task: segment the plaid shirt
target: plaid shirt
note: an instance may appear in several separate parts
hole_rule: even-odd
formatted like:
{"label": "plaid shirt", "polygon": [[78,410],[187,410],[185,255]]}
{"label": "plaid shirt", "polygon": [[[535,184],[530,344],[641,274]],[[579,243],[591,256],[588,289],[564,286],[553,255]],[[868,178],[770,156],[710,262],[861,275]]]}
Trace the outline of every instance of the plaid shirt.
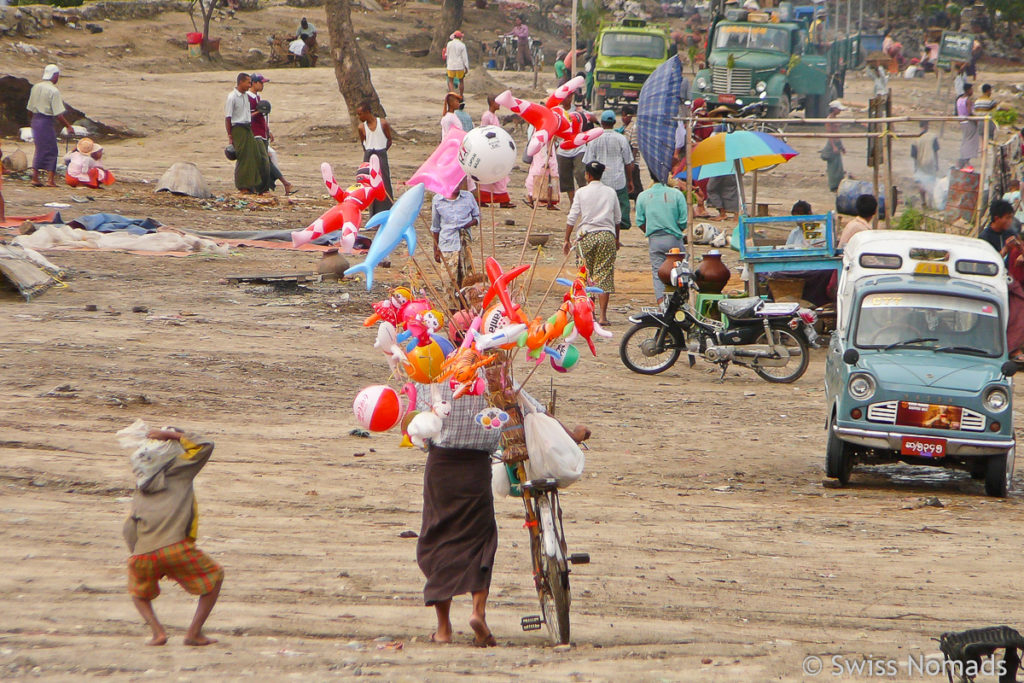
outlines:
{"label": "plaid shirt", "polygon": [[[436,388],[440,400],[448,401],[452,407],[451,414],[443,419],[441,433],[437,440],[430,440],[433,445],[445,448],[479,450],[492,453],[500,446],[501,429],[485,429],[474,419],[479,412],[489,407],[485,396],[465,395],[456,400],[452,399],[453,392],[448,382],[429,385],[417,383],[417,395],[416,410],[429,411],[433,402],[432,388]],[[540,412],[544,411],[544,407],[525,391],[521,391],[520,397],[531,403]]]}

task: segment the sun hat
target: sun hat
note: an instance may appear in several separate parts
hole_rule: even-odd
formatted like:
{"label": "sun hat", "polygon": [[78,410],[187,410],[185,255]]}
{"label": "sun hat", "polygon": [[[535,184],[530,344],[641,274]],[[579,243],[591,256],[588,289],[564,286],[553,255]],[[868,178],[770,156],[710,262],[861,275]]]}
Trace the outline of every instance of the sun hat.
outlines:
{"label": "sun hat", "polygon": [[95,151],[97,146],[91,138],[86,137],[79,140],[76,146],[77,151],[82,154],[90,154]]}

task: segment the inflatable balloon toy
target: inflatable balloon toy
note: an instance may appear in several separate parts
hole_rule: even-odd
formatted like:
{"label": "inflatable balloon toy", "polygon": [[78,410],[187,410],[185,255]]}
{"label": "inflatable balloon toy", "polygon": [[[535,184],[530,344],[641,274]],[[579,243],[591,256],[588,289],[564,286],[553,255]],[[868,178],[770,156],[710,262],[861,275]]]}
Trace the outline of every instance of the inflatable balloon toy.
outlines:
{"label": "inflatable balloon toy", "polygon": [[603,294],[603,289],[586,285],[587,277],[587,270],[585,266],[581,266],[576,279],[572,281],[562,278],[557,278],[556,282],[571,287],[564,297],[564,301],[570,303],[573,319],[574,330],[565,340],[570,343],[578,337],[584,337],[592,353],[596,357],[596,349],[591,338],[594,333],[607,338],[613,337],[612,333],[605,330],[593,319],[593,302],[587,294],[594,293]]}
{"label": "inflatable balloon toy", "polygon": [[440,345],[434,342],[421,346],[415,346],[412,350],[407,352],[397,344],[391,348],[395,358],[400,360],[404,370],[411,380],[425,384],[433,383],[441,372],[445,357]]}
{"label": "inflatable balloon toy", "polygon": [[571,94],[584,86],[586,79],[582,76],[577,76],[556,89],[542,105],[515,98],[509,89],[495,97],[495,101],[520,116],[535,128],[535,132],[527,147],[527,155],[536,155],[544,145],[556,138],[563,140],[559,147],[565,150],[573,149],[584,145],[603,134],[603,128],[596,127],[588,131],[583,131],[584,115],[578,112],[567,112],[560,106],[562,101]]}
{"label": "inflatable balloon toy", "polygon": [[438,344],[446,358],[456,350],[456,346],[447,338],[439,334],[431,334],[430,339]]}
{"label": "inflatable balloon toy", "polygon": [[342,230],[340,241],[341,250],[346,253],[351,253],[359,228],[362,211],[369,207],[373,201],[387,199],[387,194],[377,157],[371,156],[370,161],[362,164],[357,171],[356,178],[357,183],[346,190],[341,188],[334,179],[332,168],[326,161],[321,166],[322,176],[330,194],[338,203],[303,230],[292,233],[292,245],[297,247],[340,229]]}
{"label": "inflatable balloon toy", "polygon": [[417,346],[424,346],[435,342],[431,339],[432,334],[443,328],[444,320],[443,314],[435,309],[430,309],[414,316],[405,322],[405,330],[397,335],[398,344],[406,343],[406,350],[410,351]]}
{"label": "inflatable balloon toy", "polygon": [[413,444],[421,448],[426,448],[426,440],[433,440],[439,438],[443,424],[443,420],[451,413],[451,404],[446,401],[435,401],[430,411],[422,411],[411,420],[407,428],[407,432]]}
{"label": "inflatable balloon toy", "polygon": [[[504,307],[500,304],[496,304],[485,312],[482,317],[482,322],[481,326],[482,334],[488,334],[493,333],[504,327],[508,326],[511,322],[504,312]],[[478,339],[480,334],[475,335]]]}
{"label": "inflatable balloon toy", "polygon": [[526,330],[517,341],[518,346],[529,348],[528,357],[540,362],[542,353],[553,355],[558,352],[549,346],[548,342],[557,337],[553,336],[554,332],[554,325],[537,317],[529,323]]}
{"label": "inflatable balloon toy", "polygon": [[398,393],[391,387],[384,385],[372,385],[361,390],[357,395],[353,404],[353,412],[357,420],[363,427],[372,431],[387,431],[396,425],[410,408],[416,405],[416,388],[411,384],[407,383],[401,391],[408,399],[407,405],[403,406]]}
{"label": "inflatable balloon toy", "polygon": [[403,307],[412,300],[412,293],[409,288],[401,286],[393,289],[387,299],[372,304],[374,313],[362,323],[367,327],[372,326],[375,322],[383,320],[394,326],[398,326],[400,319],[399,315]]}
{"label": "inflatable balloon toy", "polygon": [[400,448],[411,448],[413,445],[408,434],[408,427],[411,422],[420,412],[416,410],[409,410],[402,419],[400,427],[402,434],[402,439],[399,445]]}
{"label": "inflatable balloon toy", "polygon": [[553,348],[557,351],[558,355],[550,354],[550,363],[553,369],[561,373],[566,373],[575,367],[580,358],[579,349],[566,341],[563,341],[556,344]]}
{"label": "inflatable balloon toy", "polygon": [[483,300],[483,306],[487,307],[496,295],[503,306],[505,316],[513,323],[526,323],[519,305],[512,302],[507,289],[509,283],[530,268],[529,264],[523,264],[507,272],[503,271],[500,265],[493,257],[487,257],[485,264],[485,271],[491,284]]}
{"label": "inflatable balloon toy", "polygon": [[460,146],[457,161],[463,172],[476,182],[485,184],[497,182],[507,177],[517,160],[516,146],[511,136],[501,127],[492,125],[474,128],[465,134]]}
{"label": "inflatable balloon toy", "polygon": [[365,275],[367,292],[372,288],[374,268],[395,250],[399,243],[404,239],[407,245],[409,257],[413,255],[416,245],[416,233],[414,224],[422,208],[425,194],[424,184],[417,184],[398,197],[391,209],[376,214],[366,223],[366,228],[381,226],[369,249],[363,262],[351,267],[344,272],[346,278],[360,272]]}
{"label": "inflatable balloon toy", "polygon": [[478,395],[483,394],[487,385],[478,374],[479,369],[494,361],[497,357],[493,355],[484,357],[473,347],[475,333],[479,328],[482,320],[478,315],[473,320],[459,348],[444,361],[442,374],[438,377],[438,381],[450,380],[450,387],[453,391],[453,399],[457,399],[467,394]]}
{"label": "inflatable balloon toy", "polygon": [[408,180],[407,185],[421,184],[432,192],[448,197],[462,181],[466,174],[459,163],[460,147],[466,134],[462,129],[451,127],[436,149]]}
{"label": "inflatable balloon toy", "polygon": [[505,411],[496,407],[487,407],[476,414],[474,417],[475,422],[485,429],[490,430],[500,429],[510,420],[510,415]]}
{"label": "inflatable balloon toy", "polygon": [[477,334],[475,337],[475,345],[478,351],[483,351],[496,348],[511,349],[517,345],[518,341],[527,330],[527,325],[519,323],[515,323],[499,328],[494,332]]}
{"label": "inflatable balloon toy", "polygon": [[468,311],[463,309],[456,312],[449,317],[448,328],[448,333],[451,341],[461,345],[465,337],[465,331],[469,329],[473,322],[474,318],[472,314]]}

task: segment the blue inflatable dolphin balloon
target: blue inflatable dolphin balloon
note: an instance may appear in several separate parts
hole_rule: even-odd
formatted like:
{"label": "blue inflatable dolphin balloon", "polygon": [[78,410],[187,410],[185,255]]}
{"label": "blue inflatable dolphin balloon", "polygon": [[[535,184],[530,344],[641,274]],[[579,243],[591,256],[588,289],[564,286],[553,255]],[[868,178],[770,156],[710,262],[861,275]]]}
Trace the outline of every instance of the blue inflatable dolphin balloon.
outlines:
{"label": "blue inflatable dolphin balloon", "polygon": [[425,194],[425,186],[421,183],[410,188],[396,200],[391,209],[375,214],[365,225],[363,230],[382,225],[373,240],[364,261],[344,271],[345,277],[362,272],[366,278],[366,290],[372,289],[374,268],[391,254],[403,239],[407,242],[408,254],[412,256],[416,246],[416,233],[414,224],[422,208]]}

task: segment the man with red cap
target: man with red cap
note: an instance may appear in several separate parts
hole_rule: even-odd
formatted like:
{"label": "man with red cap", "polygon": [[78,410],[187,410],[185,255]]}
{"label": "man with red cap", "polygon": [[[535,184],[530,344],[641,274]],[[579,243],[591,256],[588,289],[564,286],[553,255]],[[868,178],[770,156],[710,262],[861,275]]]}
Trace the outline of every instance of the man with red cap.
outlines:
{"label": "man with red cap", "polygon": [[444,54],[446,63],[448,91],[457,91],[460,95],[464,95],[464,81],[469,69],[468,51],[462,40],[464,35],[461,31],[457,30],[450,35],[450,39],[445,48]]}

